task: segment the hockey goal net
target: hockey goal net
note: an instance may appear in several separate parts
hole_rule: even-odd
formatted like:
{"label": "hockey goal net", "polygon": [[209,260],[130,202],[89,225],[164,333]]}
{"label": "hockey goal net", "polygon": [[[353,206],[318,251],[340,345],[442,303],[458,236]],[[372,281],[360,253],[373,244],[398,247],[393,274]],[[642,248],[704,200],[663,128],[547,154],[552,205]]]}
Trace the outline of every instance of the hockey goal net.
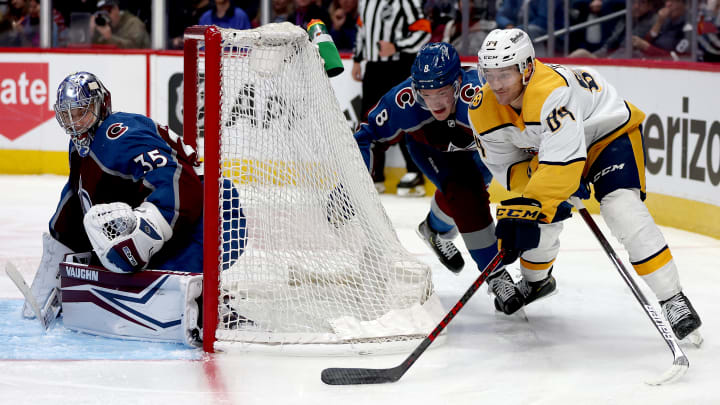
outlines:
{"label": "hockey goal net", "polygon": [[435,325],[444,313],[433,291],[430,269],[403,249],[378,197],[343,113],[340,109],[318,51],[304,30],[286,22],[243,31],[206,27],[191,27],[185,32],[184,136],[188,145],[204,133],[204,153],[205,192],[203,334],[205,351],[254,350],[277,350],[330,354],[388,352],[413,348]]}

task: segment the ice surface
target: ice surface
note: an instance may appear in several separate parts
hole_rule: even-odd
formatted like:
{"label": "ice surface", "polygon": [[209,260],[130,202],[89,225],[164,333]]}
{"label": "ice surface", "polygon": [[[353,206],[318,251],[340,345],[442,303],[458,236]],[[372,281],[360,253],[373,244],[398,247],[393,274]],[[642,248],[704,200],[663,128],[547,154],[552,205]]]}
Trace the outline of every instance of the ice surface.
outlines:
{"label": "ice surface", "polygon": [[[375,386],[326,386],[320,380],[320,371],[327,367],[390,367],[399,364],[406,355],[371,357],[288,357],[251,354],[204,356],[185,350],[166,358],[173,348],[143,344],[121,342],[54,329],[47,338],[37,335],[39,325],[19,319],[20,295],[3,273],[0,277],[0,331],[4,347],[0,352],[0,403],[15,404],[306,404],[494,404],[655,404],[720,404],[719,368],[720,358],[717,291],[720,286],[720,240],[673,229],[662,228],[678,264],[684,289],[703,319],[704,346],[700,349],[682,343],[691,365],[686,377],[671,385],[651,388],[643,383],[667,370],[672,363],[671,353],[578,215],[566,222],[561,249],[554,271],[558,284],[559,293],[526,308],[528,320],[496,314],[483,287],[450,324],[446,344],[426,352],[398,383]],[[41,252],[40,233],[47,229],[47,222],[54,209],[65,179],[57,176],[0,176],[0,269],[8,259],[17,264],[27,281],[31,280]],[[429,200],[383,196],[383,202],[406,248],[433,267],[435,286],[445,306],[449,309],[477,276],[470,257],[465,253],[466,267],[458,277],[443,268],[413,231],[426,214]],[[71,355],[85,344],[92,360],[11,360],[7,359],[78,359]],[[11,336],[33,340],[35,345],[23,343],[24,356],[15,352]],[[595,217],[623,260],[627,257],[599,218]],[[639,281],[647,297],[654,302],[654,295]],[[75,338],[70,346],[57,340]]]}

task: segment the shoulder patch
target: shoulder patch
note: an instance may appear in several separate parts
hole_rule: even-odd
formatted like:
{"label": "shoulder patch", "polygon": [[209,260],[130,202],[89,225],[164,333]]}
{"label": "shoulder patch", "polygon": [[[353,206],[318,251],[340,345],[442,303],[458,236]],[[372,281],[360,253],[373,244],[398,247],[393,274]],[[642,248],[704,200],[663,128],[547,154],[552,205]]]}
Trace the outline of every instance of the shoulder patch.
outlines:
{"label": "shoulder patch", "polygon": [[128,131],[129,127],[124,125],[121,121],[110,125],[106,131],[107,138],[113,140],[118,138]]}
{"label": "shoulder patch", "polygon": [[395,102],[398,107],[402,109],[408,106],[412,107],[415,103],[415,97],[413,92],[410,87],[405,87],[398,91],[395,96]]}
{"label": "shoulder patch", "polygon": [[471,83],[463,84],[460,91],[460,97],[463,102],[467,104],[471,103],[474,99],[476,94],[480,91],[480,87],[475,85]]}
{"label": "shoulder patch", "polygon": [[477,91],[473,97],[469,107],[469,109],[474,110],[478,108],[482,103],[484,95],[484,91],[481,89]]}

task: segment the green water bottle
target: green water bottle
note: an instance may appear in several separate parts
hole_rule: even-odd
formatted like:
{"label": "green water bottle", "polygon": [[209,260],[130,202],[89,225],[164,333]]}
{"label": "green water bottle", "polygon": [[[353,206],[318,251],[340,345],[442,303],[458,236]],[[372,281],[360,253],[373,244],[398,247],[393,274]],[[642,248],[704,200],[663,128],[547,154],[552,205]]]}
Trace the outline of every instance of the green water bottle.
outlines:
{"label": "green water bottle", "polygon": [[319,52],[324,61],[324,66],[329,78],[330,77],[334,77],[340,74],[344,71],[344,67],[338,51],[324,23],[319,19],[314,19],[309,22],[307,29],[308,33],[313,44],[317,45],[319,49]]}

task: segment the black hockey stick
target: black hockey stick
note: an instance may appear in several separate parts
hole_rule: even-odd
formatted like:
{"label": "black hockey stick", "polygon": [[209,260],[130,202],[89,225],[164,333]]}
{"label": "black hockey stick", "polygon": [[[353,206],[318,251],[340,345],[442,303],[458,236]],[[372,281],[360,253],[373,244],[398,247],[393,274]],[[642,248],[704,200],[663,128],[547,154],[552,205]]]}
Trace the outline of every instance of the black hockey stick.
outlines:
{"label": "black hockey stick", "polygon": [[401,364],[395,367],[383,369],[355,368],[327,368],[322,371],[321,378],[324,383],[334,385],[377,384],[382,383],[395,382],[400,379],[451,321],[460,310],[474,294],[488,277],[500,264],[505,252],[501,250],[486,267],[465,293],[437,326]]}
{"label": "black hockey stick", "polygon": [[629,288],[669,347],[674,357],[673,366],[658,379],[646,383],[650,385],[661,385],[675,380],[683,376],[687,371],[689,367],[689,362],[686,356],[680,347],[671,330],[661,314],[659,314],[646,298],[618,257],[616,253],[601,231],[596,223],[579,198],[572,197],[571,202],[575,206],[582,217]]}

